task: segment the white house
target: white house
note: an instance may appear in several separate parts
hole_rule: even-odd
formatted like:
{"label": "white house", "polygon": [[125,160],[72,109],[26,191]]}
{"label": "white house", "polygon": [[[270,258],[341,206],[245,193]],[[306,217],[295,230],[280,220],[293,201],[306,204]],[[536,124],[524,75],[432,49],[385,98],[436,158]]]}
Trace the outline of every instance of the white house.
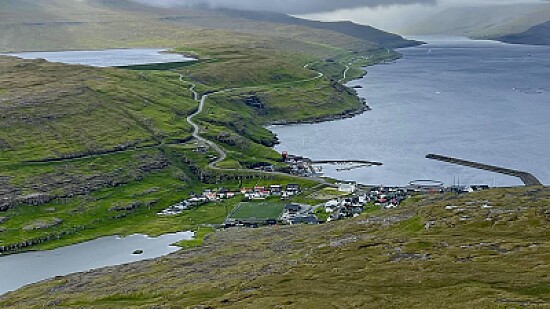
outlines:
{"label": "white house", "polygon": [[356,190],[357,184],[354,182],[350,182],[348,183],[338,183],[338,191],[341,192],[350,193],[354,193]]}

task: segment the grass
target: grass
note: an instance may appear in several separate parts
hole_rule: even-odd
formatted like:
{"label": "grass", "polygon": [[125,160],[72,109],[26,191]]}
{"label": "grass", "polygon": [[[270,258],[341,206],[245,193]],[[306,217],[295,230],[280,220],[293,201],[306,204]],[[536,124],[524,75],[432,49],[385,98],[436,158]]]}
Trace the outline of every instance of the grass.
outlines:
{"label": "grass", "polygon": [[214,229],[210,227],[199,227],[195,232],[195,234],[192,240],[185,240],[178,243],[176,245],[185,249],[195,248],[196,247],[200,247],[203,243],[204,239],[209,235],[214,232]]}
{"label": "grass", "polygon": [[[518,188],[513,189],[498,189],[458,196],[448,195],[429,196],[399,209],[366,213],[357,218],[315,226],[271,227],[256,229],[231,229],[210,234],[203,247],[177,253],[163,259],[116,267],[116,277],[111,272],[99,271],[55,279],[30,286],[0,298],[0,306],[8,308],[38,308],[51,301],[62,307],[116,308],[143,308],[160,301],[171,307],[266,308],[281,306],[292,308],[339,307],[352,308],[473,308],[509,308],[522,307],[545,308],[548,301],[549,249],[546,211],[550,202],[550,190],[546,188]],[[464,209],[464,214],[445,209],[449,204]],[[489,226],[479,225],[488,219],[492,220]],[[424,228],[424,223],[433,222],[430,228]],[[487,204],[492,205],[490,210],[480,207]],[[460,221],[467,214],[472,220]]]}
{"label": "grass", "polygon": [[[205,225],[222,224],[229,212],[241,201],[237,198],[219,203],[209,204],[187,211],[177,216],[158,216],[157,212],[189,197],[192,192],[200,192],[205,188],[217,189],[221,186],[237,191],[240,187],[253,187],[259,185],[298,183],[305,188],[313,186],[315,181],[290,179],[278,176],[267,179],[234,180],[210,185],[199,182],[183,159],[192,160],[199,166],[207,165],[206,154],[199,154],[192,151],[193,145],[166,146],[162,149],[141,150],[61,163],[34,164],[12,167],[11,171],[20,186],[31,192],[31,188],[47,178],[52,184],[50,191],[62,197],[86,185],[91,192],[73,197],[56,198],[51,202],[36,206],[20,206],[1,213],[7,220],[0,224],[1,233],[0,247],[42,239],[50,240],[23,249],[40,250],[60,247],[109,235],[130,235],[136,233],[141,233],[153,236],[185,230],[194,230]],[[60,224],[51,227],[30,230],[24,228],[40,222],[51,222],[58,219],[62,220]],[[155,165],[157,161],[166,162],[166,166],[145,172],[143,170]],[[64,179],[71,179],[71,186],[66,186]],[[96,187],[90,186],[90,182],[99,181]],[[119,183],[116,187],[108,184],[113,182]]]}
{"label": "grass", "polygon": [[[277,138],[264,126],[277,121],[303,121],[323,118],[359,109],[362,105],[354,92],[331,80],[330,76],[316,79],[318,73],[303,65],[332,57],[341,62],[356,57],[377,54],[372,44],[335,33],[280,25],[258,23],[253,26],[270,35],[245,33],[223,30],[198,30],[158,21],[145,14],[138,22],[151,31],[145,37],[143,32],[126,36],[128,23],[107,33],[104,23],[97,25],[93,32],[85,25],[75,25],[72,33],[78,33],[82,41],[67,43],[64,47],[79,49],[109,47],[163,46],[199,58],[197,62],[135,66],[124,68],[95,68],[0,57],[0,201],[8,200],[10,209],[0,215],[7,218],[0,226],[0,246],[40,242],[24,249],[37,250],[71,244],[103,235],[141,233],[153,235],[185,229],[195,229],[201,225],[221,223],[236,201],[226,205],[207,205],[173,218],[157,217],[156,212],[207,188],[230,187],[298,183],[305,189],[317,186],[315,181],[251,172],[216,171],[207,167],[215,151],[196,152],[196,142],[190,141],[192,129],[185,119],[199,106],[192,98],[188,83],[180,82],[180,74],[200,92],[234,87],[239,89],[211,96],[207,101],[205,110],[198,118],[202,136],[218,143],[229,157],[218,165],[223,168],[250,168],[260,165],[282,166],[280,154],[272,150]],[[56,5],[50,8],[61,16],[71,11],[93,15],[98,9],[85,3],[71,3],[61,12]],[[31,49],[53,49],[43,39],[54,34],[42,35],[34,41],[13,45],[14,50],[37,44],[47,47]],[[248,106],[243,101],[251,95],[258,96],[266,106],[261,109]],[[217,18],[208,15],[208,19],[214,27]],[[127,37],[127,41],[113,43],[121,37]],[[39,202],[28,199],[38,194]],[[60,45],[68,36],[56,40]],[[109,19],[109,15],[101,14],[101,19]],[[32,4],[27,14],[35,12]],[[288,38],[288,30],[296,35]]]}
{"label": "grass", "polygon": [[1,57],[0,63],[3,73],[0,77],[3,85],[9,90],[1,95],[9,100],[3,102],[2,123],[0,130],[0,137],[8,149],[2,153],[1,162],[16,162],[72,156],[111,150],[126,146],[142,146],[174,140],[189,138],[191,129],[184,119],[197,107],[189,91],[178,82],[176,74],[164,72],[156,73],[141,73],[111,69],[98,69],[80,66],[71,66],[32,60],[14,60],[13,58]]}
{"label": "grass", "polygon": [[252,218],[257,219],[277,219],[282,213],[284,207],[284,203],[276,202],[254,202],[250,203],[242,203],[238,205],[236,209],[231,216],[232,219],[250,219]]}

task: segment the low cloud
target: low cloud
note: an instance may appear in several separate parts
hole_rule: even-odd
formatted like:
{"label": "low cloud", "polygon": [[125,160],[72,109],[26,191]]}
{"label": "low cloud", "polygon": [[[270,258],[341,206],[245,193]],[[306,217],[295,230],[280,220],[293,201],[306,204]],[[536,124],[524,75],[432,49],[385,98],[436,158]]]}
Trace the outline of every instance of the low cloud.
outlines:
{"label": "low cloud", "polygon": [[255,11],[270,11],[291,14],[305,14],[332,11],[340,9],[351,9],[365,7],[376,7],[396,5],[423,4],[436,4],[438,0],[277,0],[266,1],[260,0],[131,0],[133,1],[148,5],[162,7],[195,7],[220,8]]}

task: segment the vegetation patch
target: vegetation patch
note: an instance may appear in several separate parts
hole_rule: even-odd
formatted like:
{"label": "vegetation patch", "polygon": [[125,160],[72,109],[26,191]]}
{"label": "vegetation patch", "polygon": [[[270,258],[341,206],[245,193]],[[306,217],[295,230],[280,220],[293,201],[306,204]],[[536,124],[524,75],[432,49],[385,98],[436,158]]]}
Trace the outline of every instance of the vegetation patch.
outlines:
{"label": "vegetation patch", "polygon": [[275,220],[279,218],[282,213],[284,207],[284,203],[276,202],[252,202],[250,203],[243,203],[239,204],[235,210],[231,213],[231,219],[239,220],[240,219],[270,219]]}

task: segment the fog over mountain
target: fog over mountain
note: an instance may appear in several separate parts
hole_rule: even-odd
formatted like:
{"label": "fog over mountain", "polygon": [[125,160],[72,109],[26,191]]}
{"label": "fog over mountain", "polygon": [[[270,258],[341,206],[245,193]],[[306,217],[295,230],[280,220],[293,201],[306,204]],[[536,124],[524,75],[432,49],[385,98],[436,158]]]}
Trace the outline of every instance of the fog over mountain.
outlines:
{"label": "fog over mountain", "polygon": [[182,6],[197,7],[220,8],[256,11],[270,11],[291,14],[302,14],[332,11],[340,9],[351,9],[365,7],[375,7],[397,5],[424,4],[431,5],[435,5],[438,0],[341,0],[337,1],[331,0],[291,0],[269,1],[245,0],[145,0],[133,0],[133,1],[148,5],[164,7],[175,7]]}
{"label": "fog over mountain", "polygon": [[521,32],[538,23],[550,20],[548,12],[550,1],[492,1],[488,0],[482,1],[472,1],[440,0],[433,4],[424,4],[420,3],[407,5],[396,5],[381,7],[366,7],[354,9],[341,9],[329,12],[314,13],[301,15],[303,18],[328,21],[350,20],[362,24],[367,24],[388,31],[404,34],[425,34],[432,33],[460,35],[479,34],[473,36],[482,36],[501,33],[509,33],[515,31]]}
{"label": "fog over mountain", "polygon": [[[405,34],[428,33],[425,28],[436,29],[450,29],[449,34],[463,34],[474,33],[489,25],[500,27],[503,21],[489,19],[485,21],[471,18],[458,10],[465,8],[478,7],[489,11],[493,8],[498,9],[509,7],[509,15],[505,14],[501,19],[515,19],[517,15],[531,15],[539,9],[533,6],[540,5],[550,5],[550,1],[544,0],[342,0],[338,1],[330,0],[290,0],[268,1],[244,0],[131,0],[147,5],[163,7],[197,7],[219,9],[230,9],[250,11],[268,11],[289,14],[308,19],[326,21],[337,21],[350,20],[361,24],[370,25],[388,31]],[[528,17],[520,17],[525,21],[517,22],[510,22],[514,25],[503,28],[512,30],[523,31],[536,24],[544,21],[544,14],[538,14],[531,24]],[[478,30],[475,26],[468,31],[460,32],[460,27],[453,24],[446,24],[445,19],[463,20],[465,17],[471,24],[480,25]],[[447,15],[440,20],[436,20],[439,14],[445,11]],[[416,24],[424,24],[423,30]],[[487,30],[486,32],[479,35],[487,35]],[[422,30],[418,33],[415,29]],[[455,15],[454,10],[458,11]]]}
{"label": "fog over mountain", "polygon": [[133,1],[148,5],[164,7],[179,7],[183,6],[194,7],[222,8],[242,10],[259,11],[271,11],[292,14],[303,14],[325,12],[346,9],[390,7],[397,6],[422,5],[436,7],[483,5],[498,5],[548,2],[544,0],[438,0],[342,0],[338,1],[328,0],[290,0],[268,1],[246,0],[133,0]]}

